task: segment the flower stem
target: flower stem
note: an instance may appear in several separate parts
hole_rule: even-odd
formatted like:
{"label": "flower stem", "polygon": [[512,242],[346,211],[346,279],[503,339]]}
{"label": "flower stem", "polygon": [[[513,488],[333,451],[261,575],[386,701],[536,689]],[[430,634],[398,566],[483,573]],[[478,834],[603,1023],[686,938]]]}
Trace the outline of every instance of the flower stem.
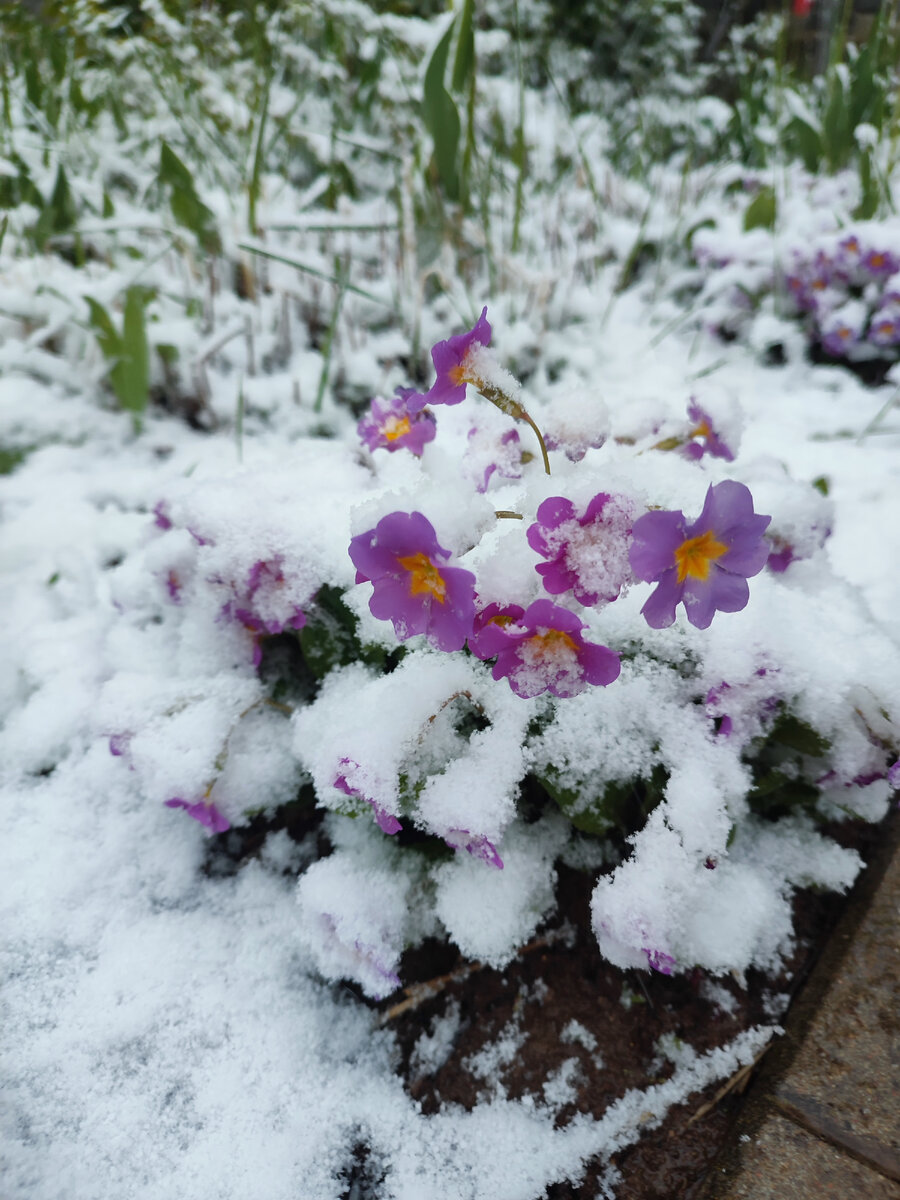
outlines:
{"label": "flower stem", "polygon": [[499,388],[488,383],[481,379],[477,384],[481,394],[505,414],[517,420],[522,420],[529,424],[537,436],[542,456],[545,471],[548,476],[551,474],[548,455],[544,440],[539,428],[521,404],[514,398]]}
{"label": "flower stem", "polygon": [[522,419],[531,426],[538,439],[542,456],[545,472],[548,476],[551,474],[548,455],[545,443],[540,430],[528,413],[522,408],[521,413]]}

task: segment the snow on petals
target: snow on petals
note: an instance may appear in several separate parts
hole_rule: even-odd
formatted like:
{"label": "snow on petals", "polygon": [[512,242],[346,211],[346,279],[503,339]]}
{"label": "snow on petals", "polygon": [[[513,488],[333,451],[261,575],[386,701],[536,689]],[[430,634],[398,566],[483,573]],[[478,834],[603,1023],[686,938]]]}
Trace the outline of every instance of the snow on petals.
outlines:
{"label": "snow on petals", "polygon": [[578,616],[548,600],[538,600],[531,604],[516,624],[503,629],[505,644],[499,650],[493,672],[494,679],[507,677],[513,691],[522,698],[532,698],[547,691],[560,698],[568,698],[581,694],[589,684],[607,686],[618,677],[621,667],[618,655],[607,647],[584,641],[582,634],[585,625]]}
{"label": "snow on petals", "polygon": [[400,388],[396,396],[389,400],[378,397],[372,399],[369,413],[363,416],[357,426],[358,435],[369,450],[385,449],[392,453],[402,449],[407,449],[416,456],[421,457],[425,445],[434,439],[437,426],[432,415],[427,410],[409,411],[407,400],[417,394],[410,389]]}
{"label": "snow on petals", "polygon": [[664,628],[674,623],[676,606],[683,602],[688,620],[699,629],[708,628],[716,611],[733,612],[743,609],[750,599],[747,579],[759,573],[766,564],[771,549],[763,534],[772,519],[754,512],[752,495],[746,486],[733,480],[709,486],[701,514],[695,522],[688,524],[682,512],[657,510],[644,514],[634,524],[630,561],[636,577],[658,585],[641,610],[651,628]]}
{"label": "snow on petals", "polygon": [[359,764],[349,758],[344,757],[339,762],[340,771],[333,781],[333,786],[346,795],[362,800],[371,805],[378,826],[385,834],[393,835],[401,831],[402,825],[397,818],[365,793],[362,787],[351,782],[349,777],[360,770]]}
{"label": "snow on petals", "polygon": [[688,405],[688,418],[693,423],[689,435],[689,440],[684,447],[684,454],[697,461],[707,453],[715,457],[719,457],[729,462],[733,461],[735,456],[733,451],[722,438],[721,431],[717,430],[709,413],[693,400]]}
{"label": "snow on petals", "polygon": [[634,578],[628,558],[628,549],[635,507],[628,497],[599,493],[592,498],[583,514],[578,513],[571,501],[563,497],[552,497],[542,502],[537,511],[537,521],[526,531],[530,547],[550,561],[536,565],[535,569],[542,576],[545,590],[554,596],[571,591],[579,602],[587,606],[613,601]]}
{"label": "snow on petals", "polygon": [[423,514],[395,512],[382,518],[375,528],[353,538],[349,548],[350,557],[357,570],[357,582],[371,582],[375,588],[368,607],[375,617],[392,622],[397,638],[402,641],[423,633],[435,647],[446,652],[461,649],[472,630],[474,615],[474,575],[465,569],[445,565],[451,553],[439,546],[434,528]]}
{"label": "snow on petals", "polygon": [[494,844],[484,834],[474,834],[465,829],[453,829],[444,834],[444,840],[447,845],[454,849],[464,850],[471,855],[498,869],[503,869],[503,862]]}
{"label": "snow on petals", "polygon": [[432,358],[436,373],[436,381],[426,394],[412,393],[406,398],[410,413],[417,413],[427,404],[456,405],[465,400],[467,383],[478,385],[482,380],[476,366],[478,348],[489,346],[493,331],[486,317],[487,309],[485,305],[477,322],[471,330],[437,343],[432,349]]}

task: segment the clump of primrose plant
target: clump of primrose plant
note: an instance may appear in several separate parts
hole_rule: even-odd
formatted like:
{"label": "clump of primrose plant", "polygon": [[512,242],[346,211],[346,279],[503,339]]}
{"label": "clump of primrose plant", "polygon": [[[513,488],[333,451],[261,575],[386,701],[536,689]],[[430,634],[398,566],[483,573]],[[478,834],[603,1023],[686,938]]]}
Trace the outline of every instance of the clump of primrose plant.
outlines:
{"label": "clump of primrose plant", "polygon": [[[402,986],[404,950],[429,935],[449,936],[470,957],[502,968],[554,910],[557,861],[606,869],[598,878],[589,915],[602,952],[614,963],[671,975],[700,966],[714,973],[774,967],[790,941],[792,889],[801,886],[848,887],[859,861],[820,832],[821,820],[849,813],[878,819],[897,780],[897,697],[885,690],[894,648],[869,631],[857,655],[820,654],[813,631],[868,622],[823,552],[833,522],[829,501],[816,487],[790,479],[778,463],[739,459],[740,414],[732,403],[698,389],[652,427],[612,423],[605,403],[530,399],[496,355],[486,307],[470,328],[433,346],[435,381],[425,392],[399,386],[392,400],[374,399],[351,444],[321,444],[290,483],[290,500],[267,478],[257,477],[252,511],[235,495],[236,516],[263,522],[259,535],[235,539],[233,522],[213,528],[198,484],[156,507],[148,552],[158,603],[205,657],[222,654],[239,680],[203,719],[206,751],[186,742],[181,768],[151,762],[141,727],[112,730],[109,748],[129,766],[161,781],[159,799],[216,835],[260,809],[259,774],[263,763],[286,790],[298,780],[324,811],[330,855],[307,868],[298,885],[302,938],[324,976],[353,978],[373,998]],[[517,436],[522,423],[536,435],[539,455]]]}

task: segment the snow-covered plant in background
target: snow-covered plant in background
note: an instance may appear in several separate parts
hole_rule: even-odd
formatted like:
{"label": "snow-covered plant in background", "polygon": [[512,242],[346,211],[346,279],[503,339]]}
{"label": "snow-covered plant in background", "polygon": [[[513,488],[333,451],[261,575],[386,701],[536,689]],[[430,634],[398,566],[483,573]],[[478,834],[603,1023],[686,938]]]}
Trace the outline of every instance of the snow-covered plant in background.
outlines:
{"label": "snow-covered plant in background", "polygon": [[[797,328],[809,350],[824,360],[840,360],[863,369],[875,361],[887,368],[900,358],[900,229],[890,220],[873,225],[863,223],[821,232],[816,238],[796,244],[790,236],[783,239],[778,262],[773,241],[759,231],[735,239],[709,230],[698,234],[694,247],[704,279],[701,297],[705,319],[721,336],[754,338],[754,325],[776,313],[786,329]],[[740,264],[744,281],[753,280],[749,288],[735,282],[734,270]]]}

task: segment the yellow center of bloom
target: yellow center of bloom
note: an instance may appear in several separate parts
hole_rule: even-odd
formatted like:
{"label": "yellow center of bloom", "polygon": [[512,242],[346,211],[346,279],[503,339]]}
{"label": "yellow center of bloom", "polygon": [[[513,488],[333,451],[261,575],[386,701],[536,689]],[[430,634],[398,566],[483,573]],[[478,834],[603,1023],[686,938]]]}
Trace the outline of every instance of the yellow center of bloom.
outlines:
{"label": "yellow center of bloom", "polygon": [[554,629],[549,629],[542,633],[537,633],[529,639],[530,657],[532,662],[540,665],[549,664],[558,664],[561,658],[570,659],[573,654],[577,657],[578,648],[572,637],[563,631]]}
{"label": "yellow center of bloom", "polygon": [[409,416],[398,417],[391,415],[386,420],[381,431],[384,436],[390,443],[408,434],[411,429],[411,421]]}
{"label": "yellow center of bloom", "polygon": [[709,423],[704,419],[692,430],[689,436],[692,438],[702,437],[707,438],[711,437],[711,429]]}
{"label": "yellow center of bloom", "polygon": [[425,553],[420,552],[416,554],[397,558],[399,563],[410,575],[410,591],[412,596],[426,594],[441,603],[445,602],[447,588],[440,571]]}
{"label": "yellow center of bloom", "polygon": [[675,551],[678,583],[682,583],[689,576],[705,581],[709,577],[710,564],[726,553],[729,547],[716,539],[712,531],[708,531],[703,534],[686,540]]}
{"label": "yellow center of bloom", "polygon": [[448,373],[449,378],[454,385],[469,384],[480,387],[483,381],[474,368],[472,357],[472,347],[465,354],[461,363],[451,368]]}

